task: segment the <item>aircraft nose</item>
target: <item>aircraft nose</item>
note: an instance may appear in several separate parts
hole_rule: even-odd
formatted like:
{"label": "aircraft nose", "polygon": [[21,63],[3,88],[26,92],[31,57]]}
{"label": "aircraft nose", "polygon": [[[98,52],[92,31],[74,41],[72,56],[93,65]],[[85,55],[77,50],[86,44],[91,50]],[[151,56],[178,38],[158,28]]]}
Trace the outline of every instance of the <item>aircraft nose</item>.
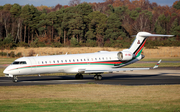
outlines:
{"label": "aircraft nose", "polygon": [[4,74],[8,74],[8,72],[7,67],[3,72]]}
{"label": "aircraft nose", "polygon": [[6,77],[13,77],[13,75],[9,73],[8,68],[8,67],[2,72],[4,73]]}
{"label": "aircraft nose", "polygon": [[10,74],[10,71],[8,71],[12,68],[9,66],[8,66],[4,69],[3,73],[6,74]]}

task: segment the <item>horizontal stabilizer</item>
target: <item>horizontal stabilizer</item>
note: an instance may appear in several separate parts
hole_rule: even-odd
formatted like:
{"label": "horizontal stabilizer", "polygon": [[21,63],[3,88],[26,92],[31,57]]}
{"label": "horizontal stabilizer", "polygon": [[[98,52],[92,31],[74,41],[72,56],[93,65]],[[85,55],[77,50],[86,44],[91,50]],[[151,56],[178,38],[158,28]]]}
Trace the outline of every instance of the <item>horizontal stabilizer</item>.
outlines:
{"label": "horizontal stabilizer", "polygon": [[[147,37],[173,37],[175,35],[168,35],[156,34],[141,34],[138,36]],[[133,35],[130,37],[136,37],[138,35]]]}
{"label": "horizontal stabilizer", "polygon": [[147,37],[173,37],[175,35],[168,35],[156,34],[141,34],[138,36]]}

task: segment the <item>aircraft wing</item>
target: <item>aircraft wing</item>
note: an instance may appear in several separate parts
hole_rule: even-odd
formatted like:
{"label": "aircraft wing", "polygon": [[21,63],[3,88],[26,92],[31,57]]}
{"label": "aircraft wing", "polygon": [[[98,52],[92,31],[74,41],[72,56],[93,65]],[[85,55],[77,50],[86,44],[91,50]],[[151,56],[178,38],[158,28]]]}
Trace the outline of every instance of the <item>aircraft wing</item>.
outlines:
{"label": "aircraft wing", "polygon": [[79,69],[79,73],[102,73],[106,72],[110,73],[124,71],[124,72],[128,71],[141,70],[145,70],[154,69],[158,68],[158,66],[161,62],[161,60],[159,60],[157,64],[152,68],[124,68],[110,69],[103,69],[99,70],[101,69],[97,70],[90,70],[86,69],[88,70],[84,69]]}
{"label": "aircraft wing", "polygon": [[117,69],[112,69],[106,70],[108,69],[104,70],[79,70],[79,72],[86,73],[102,73],[106,72],[110,73],[124,71],[124,72],[128,71],[141,70],[148,70],[151,68],[119,68]]}

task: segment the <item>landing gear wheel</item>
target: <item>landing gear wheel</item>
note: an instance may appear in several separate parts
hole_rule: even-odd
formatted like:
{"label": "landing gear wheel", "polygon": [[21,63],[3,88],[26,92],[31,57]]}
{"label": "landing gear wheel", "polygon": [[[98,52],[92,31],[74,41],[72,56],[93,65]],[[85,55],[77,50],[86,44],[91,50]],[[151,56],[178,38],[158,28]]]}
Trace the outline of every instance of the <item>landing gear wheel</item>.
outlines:
{"label": "landing gear wheel", "polygon": [[79,79],[79,75],[77,73],[75,76],[75,79]]}
{"label": "landing gear wheel", "polygon": [[13,82],[17,83],[18,81],[18,80],[17,76],[13,76]]}
{"label": "landing gear wheel", "polygon": [[94,75],[94,79],[97,80],[102,80],[102,76],[100,75],[96,75],[98,74]]}
{"label": "landing gear wheel", "polygon": [[76,73],[75,79],[83,79],[83,75],[79,73],[77,75]]}
{"label": "landing gear wheel", "polygon": [[80,73],[79,79],[83,79],[83,75],[81,74]]}
{"label": "landing gear wheel", "polygon": [[102,76],[100,75],[98,75],[98,80],[102,80]]}
{"label": "landing gear wheel", "polygon": [[98,75],[94,75],[94,79],[97,80],[98,79]]}

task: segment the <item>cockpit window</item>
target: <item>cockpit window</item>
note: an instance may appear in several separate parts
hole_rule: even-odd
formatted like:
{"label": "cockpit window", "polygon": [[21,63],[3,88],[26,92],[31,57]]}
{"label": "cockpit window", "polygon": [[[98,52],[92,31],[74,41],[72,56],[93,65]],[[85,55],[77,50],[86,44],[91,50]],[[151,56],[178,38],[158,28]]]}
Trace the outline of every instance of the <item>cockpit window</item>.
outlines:
{"label": "cockpit window", "polygon": [[26,61],[14,61],[12,64],[14,65],[21,64],[27,64]]}
{"label": "cockpit window", "polygon": [[27,64],[26,61],[20,61],[20,64]]}
{"label": "cockpit window", "polygon": [[14,64],[19,64],[19,61],[15,61],[11,64],[16,65]]}

